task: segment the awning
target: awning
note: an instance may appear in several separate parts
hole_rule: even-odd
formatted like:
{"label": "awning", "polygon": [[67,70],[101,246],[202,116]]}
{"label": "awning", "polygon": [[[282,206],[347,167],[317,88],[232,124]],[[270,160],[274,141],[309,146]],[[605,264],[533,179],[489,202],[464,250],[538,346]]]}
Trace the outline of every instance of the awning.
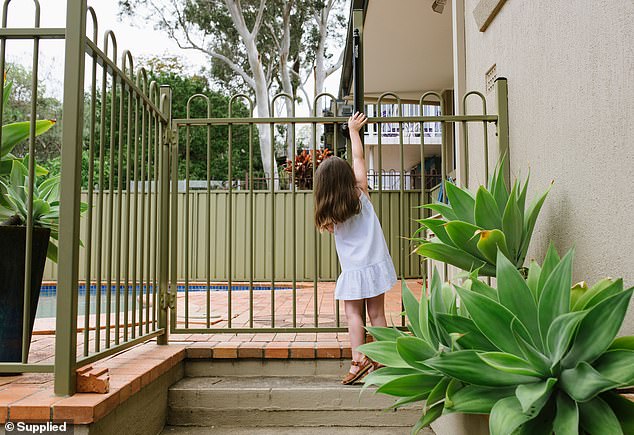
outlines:
{"label": "awning", "polygon": [[[363,33],[363,52],[365,97],[367,102],[373,101],[384,92],[390,91],[399,94],[403,100],[418,100],[423,93],[431,90],[439,92],[443,90],[453,88],[452,23],[451,1],[447,1],[442,14],[432,11],[433,0],[366,0],[364,4],[366,12]],[[351,43],[352,21],[349,26],[349,34],[341,82],[340,96],[346,98],[351,93],[352,69]]]}

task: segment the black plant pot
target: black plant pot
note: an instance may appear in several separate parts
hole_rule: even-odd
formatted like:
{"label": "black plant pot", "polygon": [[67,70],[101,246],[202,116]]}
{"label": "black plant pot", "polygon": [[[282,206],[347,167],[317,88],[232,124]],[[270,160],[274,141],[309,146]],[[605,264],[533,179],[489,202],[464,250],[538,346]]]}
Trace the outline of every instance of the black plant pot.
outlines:
{"label": "black plant pot", "polygon": [[[0,362],[20,362],[22,353],[23,317],[24,307],[25,257],[26,233],[26,226],[0,226]],[[50,234],[50,228],[33,228],[33,235],[31,269],[29,336],[31,338],[37,308]]]}

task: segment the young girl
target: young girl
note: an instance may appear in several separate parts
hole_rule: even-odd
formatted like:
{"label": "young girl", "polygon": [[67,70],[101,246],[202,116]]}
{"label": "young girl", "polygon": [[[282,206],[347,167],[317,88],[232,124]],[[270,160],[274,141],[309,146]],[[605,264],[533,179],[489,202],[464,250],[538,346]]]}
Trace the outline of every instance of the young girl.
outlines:
{"label": "young girl", "polygon": [[352,146],[353,168],[342,158],[331,157],[324,160],[316,170],[315,189],[315,220],[317,228],[334,233],[336,248],[342,271],[337,281],[335,292],[335,299],[344,301],[345,312],[347,320],[352,354],[352,361],[350,371],[342,381],[343,384],[353,384],[375,367],[373,362],[355,349],[364,342],[363,310],[365,305],[372,326],[386,326],[384,306],[384,295],[397,281],[395,270],[383,234],[381,227],[368,195],[367,175],[363,149],[359,133],[367,121],[367,116],[358,112],[349,118],[348,124]]}

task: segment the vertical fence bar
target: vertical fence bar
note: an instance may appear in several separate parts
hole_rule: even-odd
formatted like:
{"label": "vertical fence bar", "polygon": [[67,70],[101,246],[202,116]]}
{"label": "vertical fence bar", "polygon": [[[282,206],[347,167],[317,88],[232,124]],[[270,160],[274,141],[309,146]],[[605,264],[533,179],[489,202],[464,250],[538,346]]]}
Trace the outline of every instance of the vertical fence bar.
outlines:
{"label": "vertical fence bar", "polygon": [[177,328],[178,314],[178,303],[177,299],[178,285],[178,240],[177,236],[178,226],[178,151],[179,141],[178,126],[172,122],[172,128],[175,135],[174,141],[171,145],[170,159],[171,171],[171,186],[170,207],[171,211],[170,222],[170,263],[169,267],[170,271],[170,298],[173,298],[174,304],[174,308],[170,310],[170,330]]}
{"label": "vertical fence bar", "polygon": [[[132,289],[131,312],[131,318],[130,333],[133,340],[136,335],[136,329],[135,325],[136,315],[137,283],[137,270],[138,246],[137,242],[138,238],[138,214],[139,210],[138,199],[138,192],[139,188],[138,181],[138,151],[139,129],[139,110],[143,110],[142,100],[140,96],[135,93],[134,126],[134,147],[132,184],[134,187],[134,211],[132,224],[134,228],[132,235],[132,259],[131,282]],[[140,70],[137,74],[136,81],[137,88],[139,85],[139,78],[144,71]],[[145,88],[145,81],[143,85]]]}
{"label": "vertical fence bar", "polygon": [[[109,147],[109,165],[108,200],[108,227],[106,261],[107,266],[106,301],[106,317],[105,348],[110,348],[111,332],[111,314],[112,310],[111,306],[112,290],[113,243],[114,231],[114,195],[113,188],[114,184],[115,146],[115,109],[117,82],[117,74],[114,69],[112,72],[112,82],[110,108]],[[117,49],[113,48],[113,54],[112,59],[116,67],[117,57]],[[112,37],[113,41],[116,41],[113,31],[108,32]],[[114,42],[113,47],[117,46]]]}
{"label": "vertical fence bar", "polygon": [[[151,304],[152,308],[151,313],[151,319],[146,326],[146,331],[156,330],[157,325],[159,281],[160,248],[159,233],[160,201],[160,182],[159,178],[160,174],[160,162],[162,145],[161,128],[162,121],[155,111],[154,117],[155,121],[153,156],[153,163],[154,203],[154,215],[153,233],[152,237],[154,250],[151,260],[153,268],[152,281]],[[160,88],[155,103],[160,110],[161,104]]]}
{"label": "vertical fence bar", "polygon": [[[313,248],[313,265],[314,269],[313,282],[313,307],[314,326],[316,329],[319,325],[318,312],[318,287],[320,255],[318,248],[319,242],[321,237],[315,225],[313,224],[314,243]],[[317,153],[317,125],[315,121],[312,124],[312,149],[311,151],[315,157]],[[312,164],[312,182],[313,214],[314,217],[316,204],[315,199],[315,183],[316,165]],[[313,117],[316,117],[316,106],[319,96],[317,96],[314,101],[313,110]],[[335,138],[337,133],[336,131],[337,125],[335,125]]]}
{"label": "vertical fence bar", "polygon": [[[124,333],[124,341],[128,341],[129,329],[129,307],[130,285],[130,259],[131,255],[130,250],[131,220],[131,185],[132,147],[132,109],[135,93],[132,88],[128,85],[127,125],[126,140],[126,168],[125,175],[126,185],[125,189],[126,195],[126,230],[125,237],[126,245],[124,250],[125,254],[124,269],[124,281],[125,285],[124,292],[124,307],[123,311],[124,323],[123,329]],[[130,57],[130,80],[134,80],[134,75],[132,61]]]}
{"label": "vertical fence bar", "polygon": [[140,222],[140,227],[138,232],[139,238],[139,260],[138,264],[139,270],[139,286],[138,309],[138,336],[143,335],[142,324],[143,326],[143,297],[146,284],[145,279],[145,270],[144,266],[145,254],[145,227],[146,193],[146,168],[145,157],[147,142],[147,137],[149,134],[149,125],[150,113],[149,108],[145,102],[143,108],[141,140],[141,153],[139,157],[140,173],[141,186],[140,205],[141,209],[139,218]]}
{"label": "vertical fence bar", "polygon": [[[206,327],[210,329],[211,307],[211,294],[210,290],[211,282],[211,265],[210,267],[211,261],[211,125],[208,124],[206,128],[207,132],[206,143],[206,150],[207,154],[206,159],[206,191],[207,195],[206,200],[206,215],[205,219],[206,237],[205,265],[206,285]],[[207,117],[211,118],[211,109],[208,99],[207,102]]]}
{"label": "vertical fence bar", "polygon": [[[156,115],[150,106],[148,116],[147,153],[147,175],[148,183],[147,206],[147,238],[146,245],[147,255],[146,272],[145,313],[145,332],[149,333],[150,313],[150,301],[151,293],[154,289],[152,287],[152,264],[153,260],[152,251],[152,224],[153,220],[152,209],[152,199],[157,188],[153,184],[153,169],[152,162],[153,148],[152,143],[156,128]],[[156,105],[158,105],[157,94],[157,85],[156,81],[151,81],[149,89],[149,99]],[[144,325],[140,324],[141,328]]]}
{"label": "vertical fence bar", "polygon": [[[32,74],[31,87],[31,99],[29,133],[28,186],[26,226],[24,288],[23,311],[22,338],[22,353],[21,357],[22,363],[27,363],[30,340],[30,336],[29,332],[30,328],[31,298],[31,280],[33,240],[33,199],[35,179],[35,131],[37,115],[37,107],[39,52],[39,38],[34,35],[33,40]],[[40,6],[38,1],[35,1],[35,27],[38,28],[40,20]]]}
{"label": "vertical fence bar", "polygon": [[119,344],[120,323],[121,269],[122,245],[122,230],[123,182],[123,138],[125,95],[125,90],[124,81],[126,69],[126,52],[130,58],[129,50],[124,50],[122,57],[122,67],[123,75],[121,78],[121,86],[119,100],[118,148],[117,165],[117,224],[116,222],[117,235],[115,253],[115,280],[116,284],[115,293],[115,338],[114,336],[115,345]]}
{"label": "vertical fence bar", "polygon": [[[190,155],[191,139],[190,126],[189,123],[186,127],[185,157],[186,161],[185,170],[185,200],[184,237],[184,260],[185,266],[184,287],[184,304],[185,328],[189,327],[189,273],[190,269],[189,264],[189,253],[190,209]],[[187,107],[187,116],[189,119],[189,104]]]}
{"label": "vertical fence bar", "polygon": [[[250,328],[253,328],[254,318],[253,312],[254,304],[253,286],[255,270],[255,261],[254,220],[254,208],[255,204],[254,199],[253,163],[253,129],[256,128],[253,124],[249,124],[249,218],[250,258],[249,281],[249,322]],[[251,119],[253,116],[253,104],[249,98],[249,115]]]}
{"label": "vertical fence bar", "polygon": [[[270,186],[269,186],[271,197],[271,232],[270,236],[271,244],[271,295],[270,299],[271,311],[271,328],[275,328],[275,295],[274,291],[275,277],[275,198],[275,169],[276,165],[275,158],[275,142],[274,127],[275,123],[271,121],[270,126],[270,178]],[[270,104],[270,113],[273,117],[275,109],[275,96]],[[229,286],[229,291],[231,291],[231,286]]]}
{"label": "vertical fence bar", "polygon": [[75,392],[76,379],[75,374],[77,346],[76,346],[79,246],[80,209],[81,160],[83,124],[84,80],[86,13],[87,9],[86,0],[68,0],[66,16],[65,61],[63,111],[65,118],[62,134],[62,157],[61,182],[58,281],[56,316],[55,371],[54,390],[56,395],[69,395]]}
{"label": "vertical fence bar", "polygon": [[166,123],[160,122],[160,137],[162,142],[160,146],[161,151],[160,168],[160,228],[159,232],[160,238],[160,249],[159,253],[160,259],[160,279],[159,288],[160,294],[158,310],[158,328],[164,330],[163,334],[157,337],[157,342],[160,346],[168,344],[168,317],[167,312],[169,304],[168,284],[169,274],[169,233],[170,229],[169,224],[169,155],[171,143],[171,137],[172,89],[168,86],[160,86],[160,110],[167,119]]}
{"label": "vertical fence bar", "polygon": [[508,189],[510,189],[510,171],[509,138],[509,126],[508,103],[508,86],[507,79],[502,77],[498,77],[495,82],[498,115],[497,132],[498,149],[499,159],[504,158],[505,160],[504,171],[503,175]]}
{"label": "vertical fence bar", "polygon": [[[483,142],[484,148],[483,152],[485,184],[488,182],[489,166],[488,155],[488,145],[487,124],[486,120],[482,122],[484,135]],[[472,95],[476,95],[480,98],[482,105],[482,115],[486,116],[487,112],[486,102],[486,98],[480,91],[469,91],[463,97],[463,115],[467,114],[467,98]],[[464,141],[467,151],[466,157],[467,169],[466,173],[467,175],[465,187],[468,187],[469,176],[468,143],[468,123],[464,122],[463,128],[464,136]]]}
{"label": "vertical fence bar", "polygon": [[[91,282],[92,240],[93,209],[94,175],[95,142],[96,130],[96,102],[97,56],[93,51],[92,56],[91,83],[90,122],[89,145],[88,189],[88,203],[86,233],[85,237],[86,243],[85,280],[84,330],[83,356],[88,356],[89,352],[90,332],[90,316]],[[93,36],[92,40],[96,45],[98,42],[98,24],[96,14],[93,8],[89,6],[88,10],[91,15],[93,26]],[[97,261],[102,261],[99,257]]]}
{"label": "vertical fence bar", "polygon": [[[233,239],[233,207],[232,203],[233,199],[233,185],[232,187],[233,169],[232,167],[233,163],[232,159],[233,149],[233,124],[229,122],[228,129],[228,146],[227,150],[228,160],[228,169],[227,178],[228,184],[227,207],[227,220],[226,224],[227,228],[227,269],[228,291],[228,297],[227,301],[228,309],[228,324],[230,327],[232,320],[232,295],[233,291],[232,282],[233,247],[232,243]],[[228,117],[231,118],[231,110],[232,102],[230,99],[228,113]]]}
{"label": "vertical fence bar", "polygon": [[[399,209],[398,213],[399,219],[398,225],[399,231],[399,262],[401,283],[405,283],[405,257],[404,236],[405,238],[404,229],[403,217],[404,213],[404,186],[405,182],[404,171],[404,154],[403,131],[403,123],[399,122],[400,165],[399,184]],[[403,116],[403,109],[399,98],[398,103],[398,110],[399,116]],[[405,316],[401,316],[402,322],[401,326],[406,326]],[[404,312],[403,298],[401,296],[401,312]]]}

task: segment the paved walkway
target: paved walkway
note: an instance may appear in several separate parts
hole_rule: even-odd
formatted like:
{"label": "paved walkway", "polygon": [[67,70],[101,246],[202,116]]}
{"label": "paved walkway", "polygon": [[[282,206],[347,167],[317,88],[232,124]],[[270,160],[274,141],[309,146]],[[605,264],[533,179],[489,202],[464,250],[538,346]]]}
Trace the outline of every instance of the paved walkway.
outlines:
{"label": "paved walkway", "polygon": [[[228,296],[227,292],[210,292],[210,333],[186,333],[170,335],[170,346],[157,346],[154,340],[103,359],[92,365],[110,368],[112,391],[105,395],[81,393],[69,398],[56,397],[53,393],[53,373],[30,373],[0,376],[0,423],[10,418],[47,418],[51,415],[56,416],[73,415],[77,422],[95,421],[143,386],[185,358],[349,358],[351,354],[347,332],[278,332],[273,330],[259,333],[230,333],[221,331],[229,325]],[[316,299],[312,283],[299,283],[296,293],[296,310],[293,314],[293,290],[276,290],[273,296],[269,290],[253,291],[253,326],[257,328],[271,328],[271,305],[275,303],[275,326],[281,328],[293,327],[310,328],[315,326],[315,306],[317,307],[319,327],[346,327],[343,303],[337,319],[337,304],[333,297],[334,283],[319,283]],[[55,328],[54,319],[37,319],[29,353],[29,363],[52,364],[54,360]],[[177,320],[179,328],[185,328],[185,305],[187,301],[188,328],[207,327],[207,293],[198,291],[189,294],[186,302],[184,293],[179,293],[177,303]],[[231,328],[248,328],[251,321],[250,311],[251,301],[248,291],[233,291],[231,301]],[[386,312],[389,324],[400,325],[401,301],[401,288],[399,283],[386,294]],[[96,338],[94,314],[90,320],[88,343],[90,353],[95,349]],[[103,351],[106,347],[105,315],[102,315],[99,341]],[[84,354],[85,333],[80,330],[77,335],[78,357]],[[115,333],[115,315],[111,316],[110,345],[114,345]],[[420,282],[408,281],[409,287],[419,296],[421,288]],[[78,327],[84,328],[84,316],[78,316]],[[124,329],[120,325],[119,335],[122,342]],[[127,331],[131,338],[131,324]],[[119,319],[123,326],[123,314]]]}

